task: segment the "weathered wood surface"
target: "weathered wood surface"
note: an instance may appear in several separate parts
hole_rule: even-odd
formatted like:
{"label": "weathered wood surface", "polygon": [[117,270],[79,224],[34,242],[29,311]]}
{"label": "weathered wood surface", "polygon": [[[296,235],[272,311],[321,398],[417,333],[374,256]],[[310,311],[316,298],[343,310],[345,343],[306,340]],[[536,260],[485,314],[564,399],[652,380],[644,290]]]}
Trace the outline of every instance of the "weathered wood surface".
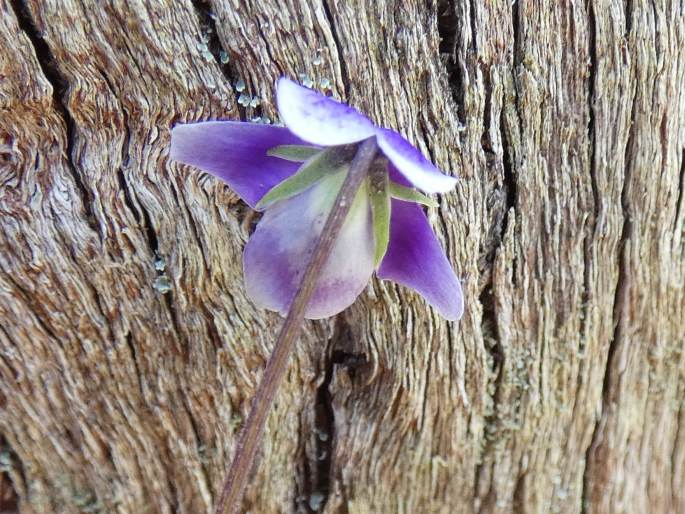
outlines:
{"label": "weathered wood surface", "polygon": [[[442,168],[463,176],[455,192],[444,196],[430,217],[464,283],[468,309],[460,324],[445,323],[413,293],[375,280],[354,306],[334,320],[309,324],[269,422],[261,458],[244,505],[251,513],[306,512],[319,501],[325,513],[521,512],[604,513],[685,512],[685,199],[685,11],[679,2],[612,1],[564,2],[503,1],[241,0],[188,1],[0,0],[0,466],[0,502],[11,511],[13,487],[21,513],[209,513],[280,319],[254,308],[243,294],[240,254],[256,219],[230,191],[214,179],[168,161],[169,128],[177,121],[274,117],[273,83],[282,74],[331,80],[333,93],[365,111],[377,122],[401,130]],[[240,78],[264,101],[257,111],[240,107],[232,85]],[[152,286],[162,273],[170,279],[172,290],[164,295]],[[156,254],[167,263],[164,272],[154,269]],[[200,45],[209,34],[209,53]]]}

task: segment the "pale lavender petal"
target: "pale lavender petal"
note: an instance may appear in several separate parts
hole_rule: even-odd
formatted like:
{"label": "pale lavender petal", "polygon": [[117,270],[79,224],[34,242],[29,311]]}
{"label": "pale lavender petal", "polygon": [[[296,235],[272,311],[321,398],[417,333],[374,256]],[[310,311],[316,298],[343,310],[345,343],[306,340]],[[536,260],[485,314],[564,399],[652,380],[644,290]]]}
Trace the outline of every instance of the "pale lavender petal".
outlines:
{"label": "pale lavender petal", "polygon": [[364,140],[374,135],[377,130],[372,122],[353,108],[326,97],[310,89],[303,87],[288,79],[280,78],[277,85],[277,101],[279,115],[286,126],[295,134],[304,140],[317,145],[332,146],[352,143]]}
{"label": "pale lavender petal", "polygon": [[456,183],[456,178],[445,175],[421,154],[413,145],[397,132],[387,129],[378,129],[376,134],[379,147],[395,166],[414,186],[428,193],[443,193],[452,189]]}
{"label": "pale lavender petal", "polygon": [[[337,173],[323,179],[309,189],[294,197],[280,202],[267,209],[245,249],[244,256],[244,269],[247,294],[257,306],[285,314],[301,281],[303,272],[345,175]],[[349,306],[366,286],[373,272],[375,247],[367,192],[363,189],[356,199],[330,256],[320,275],[314,295],[306,310],[306,318],[318,319],[334,315]]]}
{"label": "pale lavender petal", "polygon": [[247,203],[252,207],[273,187],[294,173],[301,164],[267,156],[267,150],[280,145],[301,145],[305,143],[285,128],[253,123],[226,121],[212,121],[177,125],[173,128],[170,155],[172,159],[197,167],[223,180]]}
{"label": "pale lavender petal", "polygon": [[409,287],[417,291],[449,321],[459,320],[463,313],[463,299],[461,285],[433,232],[423,210],[417,204],[396,200],[392,200],[390,239],[388,250],[377,272],[379,278],[388,279]]}

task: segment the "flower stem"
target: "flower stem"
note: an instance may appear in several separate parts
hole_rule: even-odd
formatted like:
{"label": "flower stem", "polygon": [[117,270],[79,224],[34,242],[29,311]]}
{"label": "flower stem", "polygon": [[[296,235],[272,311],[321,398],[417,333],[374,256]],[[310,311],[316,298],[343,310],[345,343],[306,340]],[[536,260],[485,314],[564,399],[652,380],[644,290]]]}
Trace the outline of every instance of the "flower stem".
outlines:
{"label": "flower stem", "polygon": [[306,268],[300,285],[295,295],[284,323],[264,372],[263,377],[253,400],[250,414],[240,434],[234,458],[223,486],[221,496],[215,510],[215,514],[231,514],[236,512],[241,504],[245,488],[273,401],[278,388],[287,369],[288,362],[304,320],[305,309],[313,293],[321,271],[331,252],[358,190],[367,174],[377,151],[376,138],[369,138],[361,143],[353,160]]}

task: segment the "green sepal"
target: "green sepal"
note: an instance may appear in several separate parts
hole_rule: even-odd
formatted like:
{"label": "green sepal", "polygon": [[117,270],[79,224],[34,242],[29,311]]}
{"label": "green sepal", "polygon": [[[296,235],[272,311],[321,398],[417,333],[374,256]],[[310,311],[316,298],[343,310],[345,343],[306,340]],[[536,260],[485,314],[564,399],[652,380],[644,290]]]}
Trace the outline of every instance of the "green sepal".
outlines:
{"label": "green sepal", "polygon": [[370,182],[369,194],[372,211],[373,229],[375,244],[375,269],[379,266],[388,249],[390,234],[390,226],[391,204],[388,185],[389,185],[388,175],[386,170],[371,173]]}
{"label": "green sepal", "polygon": [[429,197],[416,190],[391,182],[389,184],[389,193],[392,198],[394,198],[405,201],[417,203],[430,207],[437,207],[439,204]]}
{"label": "green sepal", "polygon": [[334,151],[327,149],[319,152],[300,167],[297,172],[268,191],[264,197],[259,201],[255,207],[256,210],[262,210],[274,203],[294,196],[307,189],[327,174],[340,170],[340,163]]}
{"label": "green sepal", "polygon": [[318,153],[322,152],[322,148],[300,145],[279,145],[268,150],[267,155],[279,158],[293,162],[304,162]]}

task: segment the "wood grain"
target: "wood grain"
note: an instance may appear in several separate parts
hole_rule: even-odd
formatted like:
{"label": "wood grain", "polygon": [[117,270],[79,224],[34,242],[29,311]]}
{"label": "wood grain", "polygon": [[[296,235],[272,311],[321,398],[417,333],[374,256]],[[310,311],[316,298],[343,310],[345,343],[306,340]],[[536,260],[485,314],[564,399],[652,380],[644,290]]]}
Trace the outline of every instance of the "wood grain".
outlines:
{"label": "wood grain", "polygon": [[[21,513],[209,513],[281,319],[252,307],[243,290],[241,252],[258,218],[225,186],[207,175],[168,161],[169,128],[179,121],[276,117],[272,87],[280,75],[309,80],[367,113],[375,122],[401,131],[440,167],[462,177],[454,193],[439,196],[440,207],[429,212],[434,228],[465,285],[466,313],[461,323],[445,323],[419,296],[391,283],[374,280],[354,306],[332,320],[308,324],[268,424],[261,457],[243,506],[246,512],[408,513],[499,512],[625,513],[685,512],[685,239],[685,13],[678,2],[517,2],[320,0],[231,0],[191,1],[0,0],[0,467],[15,493]],[[263,100],[256,110],[239,105],[237,81]],[[170,292],[160,292],[161,276],[169,280]]]}

